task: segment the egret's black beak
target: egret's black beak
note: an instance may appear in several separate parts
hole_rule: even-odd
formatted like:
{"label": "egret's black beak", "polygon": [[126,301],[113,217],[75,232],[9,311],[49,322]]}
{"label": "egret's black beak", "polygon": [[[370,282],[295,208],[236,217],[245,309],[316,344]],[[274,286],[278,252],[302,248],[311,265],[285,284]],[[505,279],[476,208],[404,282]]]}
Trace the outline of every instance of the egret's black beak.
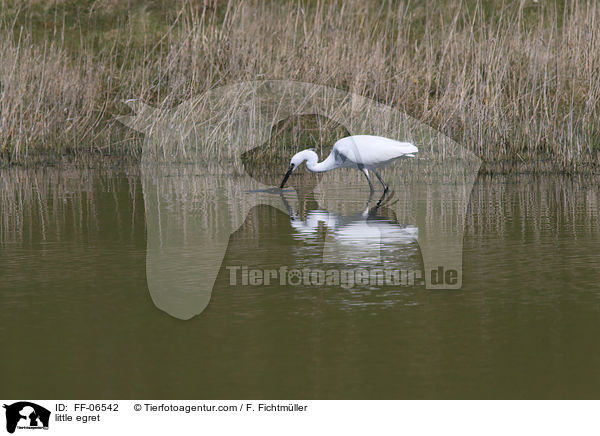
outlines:
{"label": "egret's black beak", "polygon": [[294,169],[294,164],[290,164],[286,173],[281,183],[280,188],[281,189],[283,189],[285,185],[285,184],[292,173]]}

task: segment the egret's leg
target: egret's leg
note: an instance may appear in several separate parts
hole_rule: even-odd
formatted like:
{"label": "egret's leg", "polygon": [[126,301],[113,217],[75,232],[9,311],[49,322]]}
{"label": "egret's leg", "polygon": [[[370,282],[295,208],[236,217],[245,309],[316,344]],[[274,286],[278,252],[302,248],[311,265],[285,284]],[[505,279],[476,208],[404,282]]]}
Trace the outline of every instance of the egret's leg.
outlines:
{"label": "egret's leg", "polygon": [[384,190],[384,193],[388,191],[389,188],[388,187],[383,180],[376,170],[373,170],[374,173],[380,182],[383,186]]}
{"label": "egret's leg", "polygon": [[371,203],[373,196],[374,192],[375,191],[371,190],[367,201],[366,208],[363,212],[362,214],[365,218],[366,217],[370,214],[371,207]]}
{"label": "egret's leg", "polygon": [[373,212],[376,213],[379,208],[381,205],[386,196],[387,192],[387,190],[385,190],[382,194],[377,203],[376,204],[376,205]]}
{"label": "egret's leg", "polygon": [[362,171],[366,178],[369,184],[371,195],[374,191],[374,190],[369,174],[368,170],[362,165],[359,165],[358,168]]}

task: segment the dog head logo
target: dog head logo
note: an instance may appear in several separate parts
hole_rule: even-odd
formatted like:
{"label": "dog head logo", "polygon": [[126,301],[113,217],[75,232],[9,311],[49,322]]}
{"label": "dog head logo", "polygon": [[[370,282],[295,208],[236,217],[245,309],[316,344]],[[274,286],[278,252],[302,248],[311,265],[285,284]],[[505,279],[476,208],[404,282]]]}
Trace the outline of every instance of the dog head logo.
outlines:
{"label": "dog head logo", "polygon": [[[412,247],[416,242],[422,256],[424,285],[429,289],[459,289],[462,285],[462,245],[466,210],[480,161],[476,156],[439,132],[388,105],[335,88],[291,81],[261,81],[240,83],[213,89],[172,109],[156,109],[136,101],[129,101],[134,114],[117,118],[120,122],[145,134],[141,167],[147,229],[146,275],[150,294],[156,306],[177,318],[188,319],[202,312],[209,303],[212,290],[227,249],[230,235],[243,224],[250,210],[259,205],[269,205],[293,216],[307,204],[306,198],[328,212],[332,230],[323,247],[322,262],[343,261],[349,256],[378,262],[381,244],[363,244],[343,233],[350,228],[359,229],[362,235],[389,241],[384,235],[392,233],[397,243]],[[358,135],[374,135],[417,145],[418,155],[386,168],[382,178],[396,191],[397,199],[373,210],[379,203],[367,201],[364,180],[360,171],[331,171],[318,174],[306,174],[310,182],[295,186],[299,170],[287,180],[286,187],[295,188],[295,193],[278,189],[292,156],[302,149],[313,147],[323,160],[337,140]],[[330,137],[322,137],[310,144],[289,142],[280,146],[276,139],[287,124],[309,119],[328,124],[324,131],[335,133]],[[396,217],[399,225],[390,226],[372,219],[382,213]],[[314,214],[292,224],[302,231],[311,229]],[[343,225],[352,218],[353,226]],[[371,252],[360,252],[370,246]]]}
{"label": "dog head logo", "polygon": [[34,403],[25,401],[21,401],[8,405],[4,405],[6,416],[6,428],[9,433],[14,433],[17,428],[30,429],[47,429],[49,425],[50,415],[51,412],[45,408]]}

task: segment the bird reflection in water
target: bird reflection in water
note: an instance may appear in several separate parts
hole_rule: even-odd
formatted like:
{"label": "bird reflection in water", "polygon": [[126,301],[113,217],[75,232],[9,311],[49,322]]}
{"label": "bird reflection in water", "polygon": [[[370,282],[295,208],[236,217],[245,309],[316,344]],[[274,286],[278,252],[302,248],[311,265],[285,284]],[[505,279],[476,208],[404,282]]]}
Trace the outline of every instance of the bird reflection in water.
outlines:
{"label": "bird reflection in water", "polygon": [[[408,260],[418,253],[418,226],[398,224],[391,206],[394,206],[393,193],[385,193],[374,203],[372,192],[369,197],[365,209],[352,215],[344,216],[317,207],[305,210],[303,220],[292,208],[286,198],[285,193],[281,192],[281,198],[290,218],[290,223],[295,231],[295,237],[308,243],[314,248],[314,242],[323,241],[323,262],[350,265],[386,265],[400,268],[404,262],[414,263]],[[310,202],[315,204],[316,200]]]}

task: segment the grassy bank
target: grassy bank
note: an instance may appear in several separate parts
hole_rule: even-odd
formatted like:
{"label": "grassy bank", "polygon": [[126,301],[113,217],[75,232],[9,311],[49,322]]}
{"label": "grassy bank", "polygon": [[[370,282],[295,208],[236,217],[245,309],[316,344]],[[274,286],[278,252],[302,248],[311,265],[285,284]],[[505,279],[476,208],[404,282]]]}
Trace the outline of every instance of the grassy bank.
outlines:
{"label": "grassy bank", "polygon": [[208,89],[242,80],[291,79],[337,87],[385,102],[434,127],[473,150],[488,163],[512,161],[535,165],[539,162],[567,172],[597,166],[600,147],[600,9],[595,2],[569,2],[565,5],[542,1],[485,2],[481,1],[417,2],[266,2],[254,1],[118,2],[113,0],[73,1],[68,0],[15,2],[0,0],[0,153],[3,162],[27,162],[71,156],[137,156],[141,139],[112,119],[115,115],[129,112],[123,100],[137,97],[152,105],[171,107]]}

